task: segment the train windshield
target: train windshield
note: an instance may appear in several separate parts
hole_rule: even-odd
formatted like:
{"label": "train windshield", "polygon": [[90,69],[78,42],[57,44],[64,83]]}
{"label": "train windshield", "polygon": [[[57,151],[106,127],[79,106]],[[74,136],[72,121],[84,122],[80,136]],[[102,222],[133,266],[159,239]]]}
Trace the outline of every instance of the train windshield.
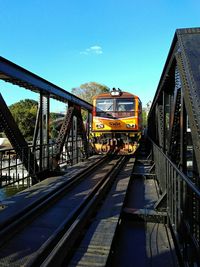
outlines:
{"label": "train windshield", "polygon": [[104,99],[97,99],[96,102],[96,115],[102,117],[110,118],[114,119],[119,118],[126,116],[134,116],[135,108],[135,103],[134,99],[114,98],[108,98]]}
{"label": "train windshield", "polygon": [[114,103],[113,99],[98,99],[96,103],[96,106],[97,112],[106,111],[113,111],[114,109]]}
{"label": "train windshield", "polygon": [[116,99],[116,111],[134,111],[135,109],[135,101],[132,99]]}

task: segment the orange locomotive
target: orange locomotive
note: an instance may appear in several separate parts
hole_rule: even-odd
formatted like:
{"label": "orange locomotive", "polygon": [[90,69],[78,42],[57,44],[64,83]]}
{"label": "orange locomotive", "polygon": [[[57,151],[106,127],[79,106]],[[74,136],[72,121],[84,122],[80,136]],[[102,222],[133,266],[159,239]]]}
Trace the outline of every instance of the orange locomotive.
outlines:
{"label": "orange locomotive", "polygon": [[138,141],[141,136],[142,124],[142,105],[140,99],[136,96],[127,92],[123,92],[119,89],[112,88],[114,89],[111,92],[98,95],[93,98],[93,119],[92,123],[93,143],[95,149],[97,153],[106,153],[110,150],[116,149],[120,154],[133,154],[138,144]]}

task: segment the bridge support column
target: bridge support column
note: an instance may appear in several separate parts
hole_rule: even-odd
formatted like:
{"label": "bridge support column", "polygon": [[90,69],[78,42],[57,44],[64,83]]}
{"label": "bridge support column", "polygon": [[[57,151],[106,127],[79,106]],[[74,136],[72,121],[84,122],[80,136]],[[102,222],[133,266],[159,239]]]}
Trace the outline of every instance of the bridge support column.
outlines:
{"label": "bridge support column", "polygon": [[69,102],[68,105],[68,109],[65,117],[62,124],[56,143],[53,154],[52,167],[53,169],[57,169],[58,165],[64,146],[67,151],[68,156],[71,163],[72,164],[73,164],[77,161],[77,157],[79,157],[80,150],[81,148],[79,143],[78,136],[82,136],[81,137],[83,144],[84,153],[85,157],[88,157],[88,141],[85,128],[83,122],[81,111],[81,107],[73,104]]}
{"label": "bridge support column", "polygon": [[49,100],[49,96],[40,93],[37,116],[36,119],[35,129],[33,139],[33,152],[35,152],[37,146],[40,146],[39,153],[39,168],[41,172],[44,168],[48,170],[49,164],[49,159],[48,161],[49,155],[49,107],[50,105]]}

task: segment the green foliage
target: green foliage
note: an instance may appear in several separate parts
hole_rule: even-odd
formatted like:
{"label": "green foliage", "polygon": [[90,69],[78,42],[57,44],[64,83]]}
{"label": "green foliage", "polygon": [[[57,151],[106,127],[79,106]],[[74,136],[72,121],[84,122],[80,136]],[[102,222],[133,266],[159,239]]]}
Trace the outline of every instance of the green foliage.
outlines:
{"label": "green foliage", "polygon": [[143,109],[142,112],[142,117],[143,127],[146,127],[147,125],[147,113],[145,109]]}
{"label": "green foliage", "polygon": [[5,138],[6,137],[5,133],[1,132],[0,133],[0,138]]}
{"label": "green foliage", "polygon": [[81,86],[77,88],[73,88],[72,91],[73,94],[88,102],[92,104],[92,98],[97,95],[102,93],[106,93],[110,91],[110,90],[107,86],[99,84],[99,83],[94,82],[90,82],[88,83],[82,84]]}
{"label": "green foliage", "polygon": [[[59,131],[59,127],[60,129],[58,121],[60,119],[64,119],[64,116],[60,114],[53,112],[51,113],[50,114],[50,138],[54,140],[57,138]],[[60,124],[61,126],[61,121]]]}
{"label": "green foliage", "polygon": [[13,104],[9,107],[12,114],[19,128],[26,140],[32,140],[35,126],[36,115],[37,113],[37,108],[38,104],[37,101],[28,99],[25,99]]}
{"label": "green foliage", "polygon": [[[92,104],[92,98],[97,95],[102,93],[106,93],[110,91],[110,90],[107,86],[99,84],[99,83],[94,82],[90,82],[88,83],[82,84],[80,87],[76,88],[72,88],[72,90],[71,90],[73,94],[86,101],[91,104]],[[87,119],[87,112],[84,110],[81,111],[82,115],[83,121],[86,121]]]}

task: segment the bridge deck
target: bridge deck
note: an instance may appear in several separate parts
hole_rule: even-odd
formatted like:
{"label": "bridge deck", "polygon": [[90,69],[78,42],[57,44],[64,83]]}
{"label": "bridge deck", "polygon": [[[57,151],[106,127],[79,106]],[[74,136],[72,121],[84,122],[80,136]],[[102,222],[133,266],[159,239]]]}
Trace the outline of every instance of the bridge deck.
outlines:
{"label": "bridge deck", "polygon": [[121,267],[122,266],[131,267],[138,266],[142,267],[150,266],[154,267],[161,266],[165,267],[174,266],[179,266],[172,238],[168,227],[166,223],[166,214],[163,212],[155,211],[154,206],[159,197],[159,192],[157,183],[155,179],[154,175],[149,175],[149,171],[151,167],[150,161],[146,160],[145,155],[139,154],[134,168],[133,175],[129,188],[122,218],[122,222],[119,228],[118,233],[114,247],[114,253],[111,259],[111,262],[109,266]]}
{"label": "bridge deck", "polygon": [[[106,261],[108,266],[113,266],[117,267],[126,266],[126,267],[133,266],[167,266],[178,266],[177,260],[173,243],[169,230],[165,222],[166,214],[162,212],[156,212],[153,207],[159,197],[158,187],[154,175],[148,175],[151,165],[141,153],[136,161],[131,180],[123,178],[116,183],[102,208],[98,220],[94,222],[94,227],[91,227],[90,236],[85,236],[80,247],[71,262],[71,266],[105,266]],[[78,172],[87,165],[92,164],[100,156],[89,159],[87,163],[80,164],[70,169],[66,175],[59,177],[54,177],[47,179],[41,183],[11,198],[2,204],[8,207],[1,210],[0,214],[0,226],[4,224],[20,210],[30,205],[39,198],[64,182],[67,178]],[[132,158],[129,165],[129,169],[123,171],[129,176],[134,162]],[[123,203],[128,183],[129,187],[124,206]],[[117,234],[113,241],[115,231]]]}
{"label": "bridge deck", "polygon": [[18,215],[19,211],[21,211],[25,210],[31,205],[32,205],[41,198],[50,193],[57,188],[61,186],[66,180],[82,171],[85,168],[90,166],[94,164],[95,161],[99,159],[102,155],[98,155],[96,156],[90,157],[87,161],[79,163],[71,167],[69,167],[64,171],[65,173],[64,175],[60,175],[53,177],[48,178],[37,184],[19,193],[0,202],[0,228],[4,225],[10,220],[12,220]]}
{"label": "bridge deck", "polygon": [[120,218],[120,215],[122,211],[123,205],[131,175],[133,166],[135,159],[132,157],[125,166],[117,177],[113,184],[111,189],[99,211],[97,215],[94,219],[88,230],[84,233],[84,237],[82,241],[78,247],[69,265],[71,267],[80,266],[101,266],[105,266],[109,256],[111,247]]}

